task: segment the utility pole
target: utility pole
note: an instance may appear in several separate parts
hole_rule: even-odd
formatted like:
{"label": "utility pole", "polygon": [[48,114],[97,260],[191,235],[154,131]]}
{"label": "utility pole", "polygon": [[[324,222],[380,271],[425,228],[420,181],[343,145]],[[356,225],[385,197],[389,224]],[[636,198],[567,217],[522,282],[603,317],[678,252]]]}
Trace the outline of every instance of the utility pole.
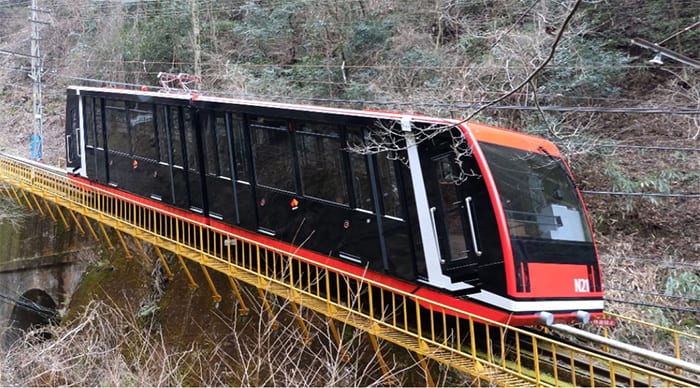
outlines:
{"label": "utility pole", "polygon": [[[193,36],[194,58],[194,75],[197,79],[201,80],[201,56],[200,33],[199,6],[198,0],[191,0],[192,23],[193,25]],[[196,84],[195,88],[199,88],[201,86]]]}
{"label": "utility pole", "polygon": [[33,126],[34,130],[31,139],[31,158],[38,161],[42,160],[43,130],[43,116],[42,93],[42,83],[41,79],[42,69],[42,64],[40,47],[39,24],[43,24],[38,19],[39,8],[38,7],[38,0],[32,0],[31,5],[31,53],[32,71],[30,76],[33,81]]}

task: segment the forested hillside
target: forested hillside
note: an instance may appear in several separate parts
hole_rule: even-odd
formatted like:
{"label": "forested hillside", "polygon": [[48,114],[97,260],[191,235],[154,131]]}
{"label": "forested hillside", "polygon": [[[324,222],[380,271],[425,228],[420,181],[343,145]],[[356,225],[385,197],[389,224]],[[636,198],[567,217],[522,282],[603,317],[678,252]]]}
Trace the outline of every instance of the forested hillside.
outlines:
{"label": "forested hillside", "polygon": [[[693,0],[629,0],[605,1],[547,0],[140,0],[39,0],[41,25],[45,113],[44,162],[60,164],[63,157],[64,89],[71,84],[126,86],[157,85],[158,72],[191,73],[202,77],[198,87],[203,93],[310,104],[413,112],[458,118],[473,116],[474,120],[548,137],[559,145],[568,158],[590,209],[606,276],[606,295],[611,310],[697,332],[700,318],[700,70],[666,57],[661,64],[650,63],[655,53],[632,43],[634,37],[654,42],[690,58],[700,59],[700,2]],[[0,1],[0,59],[3,84],[0,149],[28,157],[32,122],[32,81],[28,76],[31,59],[6,53],[28,53],[30,45],[29,0]]]}

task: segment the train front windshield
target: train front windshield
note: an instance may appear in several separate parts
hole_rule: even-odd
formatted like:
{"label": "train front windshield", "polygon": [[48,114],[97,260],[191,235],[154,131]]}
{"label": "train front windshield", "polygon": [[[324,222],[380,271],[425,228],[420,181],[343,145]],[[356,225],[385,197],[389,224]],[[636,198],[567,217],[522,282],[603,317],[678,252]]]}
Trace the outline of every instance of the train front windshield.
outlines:
{"label": "train front windshield", "polygon": [[541,154],[488,143],[480,143],[489,165],[498,190],[507,220],[511,239],[561,241],[587,243],[592,243],[591,234],[582,205],[568,172],[560,159],[547,154]]}

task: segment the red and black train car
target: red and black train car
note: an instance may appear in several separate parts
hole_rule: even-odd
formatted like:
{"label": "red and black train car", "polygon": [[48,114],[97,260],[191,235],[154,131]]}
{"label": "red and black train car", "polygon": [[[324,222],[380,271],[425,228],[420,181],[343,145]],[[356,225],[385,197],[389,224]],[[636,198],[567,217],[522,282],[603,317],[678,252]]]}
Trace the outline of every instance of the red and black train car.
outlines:
{"label": "red and black train car", "polygon": [[[287,249],[300,245],[312,257],[322,257],[339,268],[360,274],[381,282],[492,319],[515,324],[534,324],[541,320],[572,321],[603,312],[602,284],[597,254],[587,213],[567,166],[555,145],[542,138],[471,122],[467,123],[408,114],[363,111],[222,98],[210,96],[75,86],[68,89],[66,130],[68,174],[80,184],[98,185],[116,196],[132,196],[145,203],[232,231],[245,231],[263,242]],[[392,143],[385,151],[362,153],[363,144],[380,133]]]}

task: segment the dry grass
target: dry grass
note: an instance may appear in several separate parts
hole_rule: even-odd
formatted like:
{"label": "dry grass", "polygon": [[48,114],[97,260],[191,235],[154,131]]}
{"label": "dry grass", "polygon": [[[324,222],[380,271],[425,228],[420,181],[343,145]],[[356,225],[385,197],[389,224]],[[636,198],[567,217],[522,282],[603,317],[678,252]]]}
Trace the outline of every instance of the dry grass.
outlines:
{"label": "dry grass", "polygon": [[[340,327],[344,342],[342,349],[336,345],[324,320],[314,315],[304,321],[311,328],[312,342],[309,346],[302,332],[286,314],[283,305],[272,305],[277,314],[274,320],[269,320],[259,304],[248,319],[238,317],[232,320],[219,316],[231,329],[226,333],[211,333],[202,326],[202,340],[175,348],[170,339],[164,337],[163,331],[152,317],[140,317],[136,310],[120,309],[103,302],[91,302],[72,322],[58,326],[46,326],[31,331],[3,352],[0,358],[0,384],[20,386],[181,386],[186,385],[209,386],[233,385],[240,386],[383,386],[395,382],[405,382],[404,372],[415,367],[414,360],[386,359],[390,371],[382,372],[374,353],[362,333],[350,328]],[[273,322],[280,322],[279,328],[273,328]]]}
{"label": "dry grass", "polygon": [[[69,325],[40,327],[28,333],[5,351],[0,360],[2,364],[0,379],[1,385],[38,386],[72,385],[77,386],[110,385],[182,385],[185,381],[183,372],[195,368],[202,357],[193,349],[182,351],[170,351],[164,344],[163,338],[158,329],[149,325],[144,325],[133,316],[98,301],[87,306],[83,314]],[[43,340],[49,334],[51,339]]]}

